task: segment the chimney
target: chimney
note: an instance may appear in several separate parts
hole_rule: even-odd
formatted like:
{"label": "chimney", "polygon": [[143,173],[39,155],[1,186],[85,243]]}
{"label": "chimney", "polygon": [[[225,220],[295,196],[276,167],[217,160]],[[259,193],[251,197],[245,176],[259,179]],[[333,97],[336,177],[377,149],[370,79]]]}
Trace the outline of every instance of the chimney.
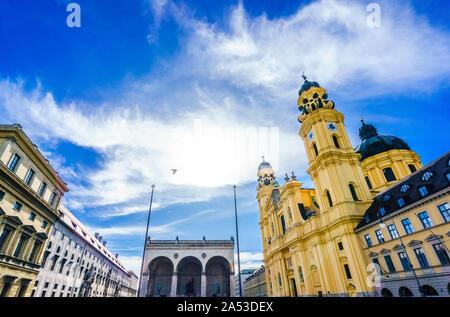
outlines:
{"label": "chimney", "polygon": [[115,254],[116,259],[118,259],[118,253]]}
{"label": "chimney", "polygon": [[105,240],[103,241],[102,242],[103,246],[106,246],[107,241]]}
{"label": "chimney", "polygon": [[99,236],[98,238],[99,242],[102,242],[102,236]]}
{"label": "chimney", "polygon": [[99,234],[97,231],[94,235],[96,239],[98,238]]}

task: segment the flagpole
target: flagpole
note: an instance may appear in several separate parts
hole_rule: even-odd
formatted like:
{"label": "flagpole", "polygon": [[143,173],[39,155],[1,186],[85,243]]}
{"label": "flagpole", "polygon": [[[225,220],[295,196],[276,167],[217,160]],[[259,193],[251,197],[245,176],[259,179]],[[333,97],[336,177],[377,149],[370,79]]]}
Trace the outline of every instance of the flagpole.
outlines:
{"label": "flagpole", "polygon": [[145,256],[146,247],[147,243],[148,236],[149,224],[151,212],[153,197],[154,190],[155,186],[153,183],[151,186],[152,190],[151,191],[151,197],[149,207],[147,222],[145,238],[144,242],[144,246],[142,258],[140,275],[138,291],[137,297],[140,297],[141,291],[142,282],[143,274],[143,268]]}
{"label": "flagpole", "polygon": [[241,278],[240,259],[239,243],[238,224],[237,212],[236,193],[236,185],[233,185],[234,193],[234,199],[235,211],[235,215],[236,235],[237,250],[238,262],[238,272],[239,292],[239,296],[242,297],[242,285]]}

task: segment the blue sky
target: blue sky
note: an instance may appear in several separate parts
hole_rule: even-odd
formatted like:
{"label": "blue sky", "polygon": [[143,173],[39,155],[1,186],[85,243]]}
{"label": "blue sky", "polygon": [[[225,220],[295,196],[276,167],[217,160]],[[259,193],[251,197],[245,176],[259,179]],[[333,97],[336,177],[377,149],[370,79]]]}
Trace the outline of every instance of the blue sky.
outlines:
{"label": "blue sky", "polygon": [[[0,123],[20,123],[70,186],[63,203],[93,231],[99,231],[106,239],[111,250],[119,253],[123,263],[137,272],[143,243],[150,185],[155,182],[156,188],[150,231],[151,238],[174,239],[177,235],[182,239],[227,239],[234,234],[233,183],[238,184],[238,208],[243,266],[259,265],[262,249],[256,193],[256,170],[262,154],[272,162],[281,184],[284,173],[294,171],[306,187],[311,187],[303,145],[298,135],[297,91],[301,85],[300,72],[320,83],[345,117],[346,127],[354,147],[360,142],[357,133],[361,117],[375,125],[380,133],[401,137],[428,163],[449,150],[448,127],[450,87],[450,34],[448,18],[449,1],[377,1],[381,9],[381,27],[371,29],[366,22],[368,1],[195,1],[159,0],[110,1],[64,0],[20,1],[7,0],[0,3]],[[66,7],[72,1],[81,6],[81,28],[68,28]],[[272,137],[265,137],[264,131],[271,131]],[[174,176],[170,168],[178,168]]]}

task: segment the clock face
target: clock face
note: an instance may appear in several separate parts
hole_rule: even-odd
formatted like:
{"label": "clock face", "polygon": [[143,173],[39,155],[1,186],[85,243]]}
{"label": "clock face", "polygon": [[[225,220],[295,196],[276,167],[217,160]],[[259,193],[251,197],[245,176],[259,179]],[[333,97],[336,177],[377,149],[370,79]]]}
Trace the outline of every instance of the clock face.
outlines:
{"label": "clock face", "polygon": [[312,140],[314,136],[314,134],[312,130],[308,133],[308,140],[311,141],[312,141]]}
{"label": "clock face", "polygon": [[337,125],[336,124],[332,122],[328,122],[327,124],[327,128],[331,131],[337,131],[338,129]]}

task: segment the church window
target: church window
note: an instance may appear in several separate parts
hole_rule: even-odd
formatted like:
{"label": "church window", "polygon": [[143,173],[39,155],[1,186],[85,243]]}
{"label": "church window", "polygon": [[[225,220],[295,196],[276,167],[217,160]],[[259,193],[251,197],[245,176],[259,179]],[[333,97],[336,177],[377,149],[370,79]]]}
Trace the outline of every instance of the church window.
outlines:
{"label": "church window", "polygon": [[381,243],[385,242],[384,237],[381,231],[382,230],[376,230],[375,233],[379,243]]}
{"label": "church window", "polygon": [[397,201],[398,205],[400,208],[404,206],[405,204],[405,202],[403,198],[399,198]]}
{"label": "church window", "polygon": [[280,215],[282,216],[280,217],[283,233],[284,235],[286,231],[286,229],[284,215]]}
{"label": "church window", "polygon": [[317,147],[315,143],[313,143],[313,147],[315,155],[318,156],[318,151]]}
{"label": "church window", "polygon": [[342,242],[338,242],[338,247],[340,251],[344,250]]}
{"label": "church window", "polygon": [[390,255],[385,255],[387,256],[384,256],[385,261],[389,271],[390,272],[392,273],[397,271],[396,270],[391,258]]}
{"label": "church window", "polygon": [[444,219],[445,222],[450,222],[450,207],[449,203],[444,203],[446,204],[439,205],[438,208],[441,214]]}
{"label": "church window", "polygon": [[340,148],[340,146],[336,135],[333,135],[332,139],[333,139],[334,144],[336,148]]}
{"label": "church window", "polygon": [[370,180],[368,176],[365,176],[365,178],[367,185],[370,191],[372,188],[372,186]]}
{"label": "church window", "polygon": [[326,192],[327,200],[328,198],[329,207],[332,207],[333,205],[332,201],[331,196],[328,190]]}
{"label": "church window", "polygon": [[349,188],[353,199],[355,201],[359,201],[359,199],[358,199],[356,191],[353,184],[349,184]]}
{"label": "church window", "polygon": [[344,264],[344,268],[346,273],[347,279],[351,279],[352,278],[348,264]]}
{"label": "church window", "polygon": [[414,232],[414,229],[409,219],[410,218],[406,218],[401,221],[406,233],[406,234],[410,234]]}
{"label": "church window", "polygon": [[394,181],[396,180],[395,174],[394,173],[390,167],[386,168],[382,170],[384,175],[387,182]]}
{"label": "church window", "polygon": [[413,164],[409,164],[408,166],[411,172],[412,173],[416,172],[417,169],[416,168]]}

